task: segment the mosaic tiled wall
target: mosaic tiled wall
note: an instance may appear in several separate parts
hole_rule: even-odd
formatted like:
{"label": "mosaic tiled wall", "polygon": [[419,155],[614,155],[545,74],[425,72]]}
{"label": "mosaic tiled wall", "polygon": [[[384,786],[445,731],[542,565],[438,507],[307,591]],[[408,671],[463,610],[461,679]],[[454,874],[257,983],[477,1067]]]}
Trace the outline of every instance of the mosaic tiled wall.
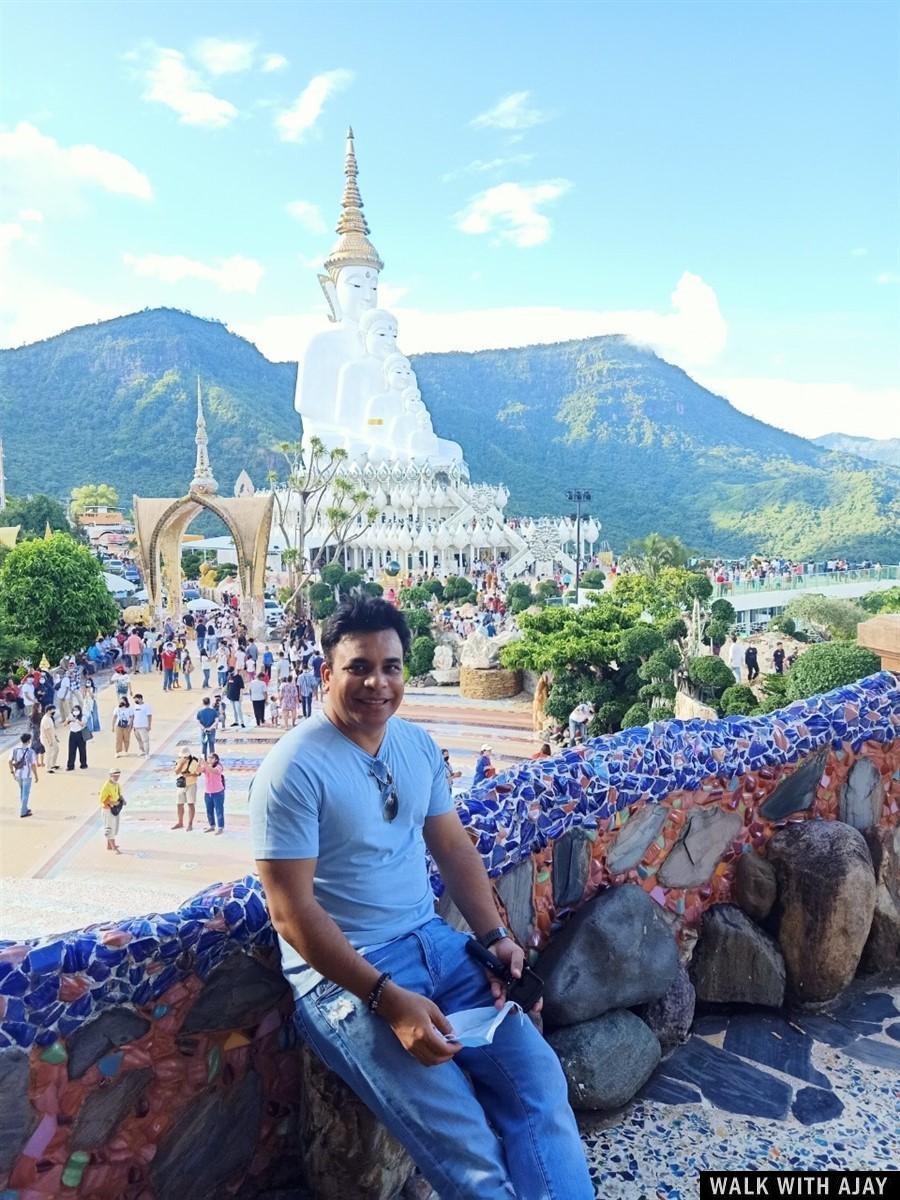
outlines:
{"label": "mosaic tiled wall", "polygon": [[[274,939],[258,884],[253,876],[209,888],[173,912],[16,945],[0,943],[0,1085],[6,1106],[0,1125],[0,1189],[17,1200],[59,1195],[137,1200],[177,1200],[185,1171],[203,1174],[210,1195],[232,1194],[244,1175],[258,1180],[297,1144],[303,1059],[294,1046],[288,994],[275,968]],[[895,676],[884,673],[762,718],[664,723],[597,740],[576,752],[515,767],[461,798],[461,811],[520,936],[535,948],[546,940],[559,913],[610,882],[637,881],[689,931],[706,905],[729,897],[731,865],[739,854],[762,844],[783,820],[840,817],[855,824],[896,824],[900,807],[900,686]]]}

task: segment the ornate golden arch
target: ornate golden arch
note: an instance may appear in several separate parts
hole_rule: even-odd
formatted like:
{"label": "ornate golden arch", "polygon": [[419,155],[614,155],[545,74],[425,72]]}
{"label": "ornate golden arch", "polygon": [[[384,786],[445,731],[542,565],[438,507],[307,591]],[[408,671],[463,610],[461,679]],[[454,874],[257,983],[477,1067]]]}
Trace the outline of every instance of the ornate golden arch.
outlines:
{"label": "ornate golden arch", "polygon": [[193,519],[204,509],[213,513],[224,522],[234,541],[241,592],[241,613],[243,621],[255,633],[263,633],[265,571],[274,500],[272,494],[226,497],[192,490],[182,498],[132,498],[138,554],[152,612],[161,617],[163,591],[168,590],[170,615],[178,621],[182,611],[181,582],[181,546],[184,534]]}

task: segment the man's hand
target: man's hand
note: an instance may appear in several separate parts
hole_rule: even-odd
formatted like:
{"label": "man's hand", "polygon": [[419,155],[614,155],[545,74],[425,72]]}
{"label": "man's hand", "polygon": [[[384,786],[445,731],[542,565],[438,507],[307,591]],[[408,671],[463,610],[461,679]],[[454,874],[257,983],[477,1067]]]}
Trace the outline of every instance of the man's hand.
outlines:
{"label": "man's hand", "polygon": [[[504,938],[490,945],[490,952],[506,965],[513,978],[518,980],[521,976],[524,964],[524,952],[512,938]],[[506,985],[489,971],[486,971],[496,1008],[501,1009],[506,1002]],[[530,1011],[536,1015],[541,1011],[544,998],[540,998]]]}
{"label": "man's hand", "polygon": [[462,1046],[447,1042],[434,1029],[446,1034],[452,1032],[450,1024],[439,1008],[431,1000],[389,982],[385,989],[376,1014],[386,1020],[405,1049],[423,1065],[434,1066],[450,1061]]}

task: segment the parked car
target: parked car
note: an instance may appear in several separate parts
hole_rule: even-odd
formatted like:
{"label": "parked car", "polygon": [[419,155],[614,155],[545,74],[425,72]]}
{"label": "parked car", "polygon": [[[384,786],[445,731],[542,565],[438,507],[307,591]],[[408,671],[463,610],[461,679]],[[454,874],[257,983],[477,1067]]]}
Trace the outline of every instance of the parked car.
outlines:
{"label": "parked car", "polygon": [[200,598],[200,593],[198,588],[192,584],[183,588],[182,596],[185,601],[195,600]]}
{"label": "parked car", "polygon": [[284,619],[284,611],[281,605],[277,601],[267,598],[264,602],[264,614],[267,625],[274,626],[280,624]]}

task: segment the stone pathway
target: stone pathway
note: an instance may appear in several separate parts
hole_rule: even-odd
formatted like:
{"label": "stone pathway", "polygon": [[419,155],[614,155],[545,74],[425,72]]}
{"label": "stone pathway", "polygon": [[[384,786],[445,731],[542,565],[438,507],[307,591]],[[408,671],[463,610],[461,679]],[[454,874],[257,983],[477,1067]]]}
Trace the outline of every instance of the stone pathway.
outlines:
{"label": "stone pathway", "polygon": [[831,1015],[797,1015],[790,1020],[762,1008],[698,1018],[690,1041],[663,1061],[634,1104],[621,1113],[600,1121],[585,1119],[580,1122],[597,1194],[608,1200],[696,1200],[701,1170],[900,1170],[900,985],[869,992],[859,983],[848,992]]}

